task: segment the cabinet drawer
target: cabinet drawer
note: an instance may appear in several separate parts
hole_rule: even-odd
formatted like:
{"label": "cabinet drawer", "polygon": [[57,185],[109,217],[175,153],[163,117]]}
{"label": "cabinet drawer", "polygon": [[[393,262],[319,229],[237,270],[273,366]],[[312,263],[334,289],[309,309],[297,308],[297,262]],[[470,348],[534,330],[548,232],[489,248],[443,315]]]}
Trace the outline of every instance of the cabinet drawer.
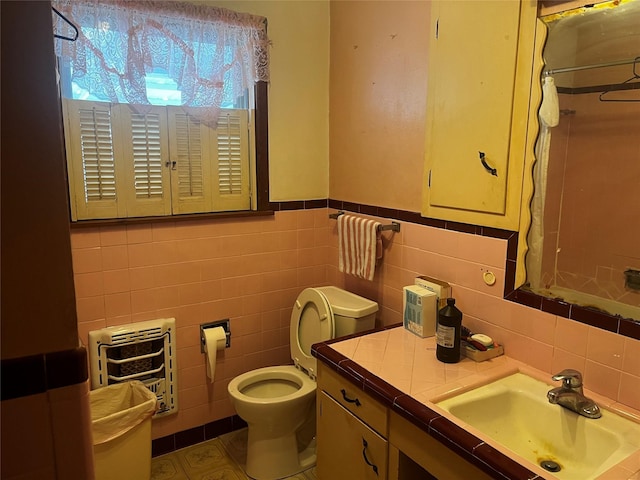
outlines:
{"label": "cabinet drawer", "polygon": [[324,391],[333,398],[341,405],[352,413],[384,437],[388,436],[388,417],[387,408],[385,407],[362,390],[332,370],[319,363],[318,385],[319,391]]}
{"label": "cabinet drawer", "polygon": [[319,480],[386,480],[388,467],[388,442],[324,392],[319,390],[318,395],[317,462],[317,476]]}

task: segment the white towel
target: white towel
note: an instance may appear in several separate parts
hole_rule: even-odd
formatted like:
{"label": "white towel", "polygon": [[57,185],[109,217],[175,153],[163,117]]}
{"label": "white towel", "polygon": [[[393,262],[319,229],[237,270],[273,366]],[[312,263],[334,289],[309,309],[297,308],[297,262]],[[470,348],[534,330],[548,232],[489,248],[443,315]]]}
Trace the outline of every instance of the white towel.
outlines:
{"label": "white towel", "polygon": [[381,236],[379,228],[381,224],[373,220],[346,214],[340,214],[338,219],[339,265],[339,271],[369,280],[373,279],[375,271],[376,260],[381,257]]}

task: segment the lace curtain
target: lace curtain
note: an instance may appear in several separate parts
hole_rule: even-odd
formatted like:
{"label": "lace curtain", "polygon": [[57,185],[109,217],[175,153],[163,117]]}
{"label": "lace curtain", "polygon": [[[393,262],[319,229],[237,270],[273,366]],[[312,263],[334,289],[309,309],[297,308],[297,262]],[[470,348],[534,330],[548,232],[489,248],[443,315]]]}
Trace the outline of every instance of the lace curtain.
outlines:
{"label": "lace curtain", "polygon": [[[197,5],[178,1],[81,0],[53,0],[52,5],[77,27],[79,31],[77,41],[56,40],[56,54],[70,63],[73,82],[97,97],[113,103],[131,103],[139,110],[150,104],[147,94],[145,75],[155,71],[162,71],[176,83],[181,93],[181,104],[186,107],[207,107],[195,113],[203,122],[216,124],[222,102],[240,97],[258,81],[269,81],[268,48],[269,42],[266,32],[266,18],[210,6]],[[57,22],[54,14],[55,30],[65,32],[63,22]]]}

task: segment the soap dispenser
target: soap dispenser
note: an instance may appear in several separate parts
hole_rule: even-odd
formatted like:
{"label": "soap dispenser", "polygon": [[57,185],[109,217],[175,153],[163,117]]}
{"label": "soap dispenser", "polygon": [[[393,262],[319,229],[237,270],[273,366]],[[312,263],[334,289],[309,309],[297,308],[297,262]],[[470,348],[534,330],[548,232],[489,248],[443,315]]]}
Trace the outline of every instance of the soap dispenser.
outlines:
{"label": "soap dispenser", "polygon": [[456,307],[454,298],[448,298],[446,306],[439,311],[438,316],[438,322],[436,336],[436,355],[437,359],[445,363],[457,363],[460,359],[460,347],[462,320],[462,312]]}

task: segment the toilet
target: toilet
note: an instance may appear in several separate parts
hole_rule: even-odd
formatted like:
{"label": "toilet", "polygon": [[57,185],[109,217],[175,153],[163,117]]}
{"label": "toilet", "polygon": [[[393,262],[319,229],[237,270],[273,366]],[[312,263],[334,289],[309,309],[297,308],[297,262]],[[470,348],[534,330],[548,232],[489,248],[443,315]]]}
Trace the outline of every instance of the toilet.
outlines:
{"label": "toilet", "polygon": [[315,465],[315,404],[317,365],[316,360],[311,354],[311,346],[316,343],[374,328],[377,303],[333,286],[304,289],[294,303],[290,325],[290,337],[291,355],[294,365],[276,366],[257,369],[237,376],[228,384],[228,391],[237,413],[248,425],[246,472],[249,477],[258,480],[274,480],[294,475]]}

